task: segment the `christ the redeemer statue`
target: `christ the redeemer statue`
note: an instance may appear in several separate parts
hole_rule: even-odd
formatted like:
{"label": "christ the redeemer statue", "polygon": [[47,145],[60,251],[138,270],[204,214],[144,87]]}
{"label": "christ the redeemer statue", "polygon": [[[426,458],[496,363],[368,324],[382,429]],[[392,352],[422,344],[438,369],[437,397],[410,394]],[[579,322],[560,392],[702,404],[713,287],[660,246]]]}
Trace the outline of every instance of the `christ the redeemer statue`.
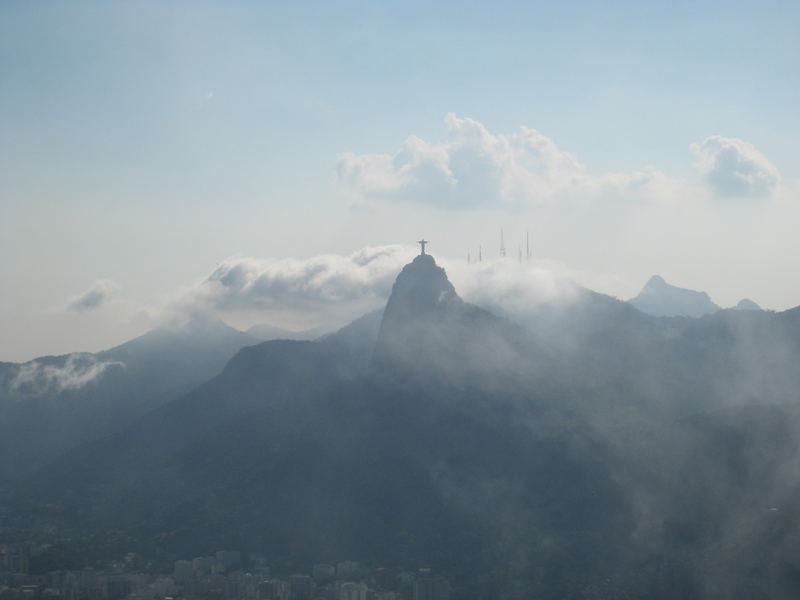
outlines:
{"label": "christ the redeemer statue", "polygon": [[425,255],[425,247],[427,243],[430,243],[428,241],[423,238],[417,242],[421,247],[421,255]]}

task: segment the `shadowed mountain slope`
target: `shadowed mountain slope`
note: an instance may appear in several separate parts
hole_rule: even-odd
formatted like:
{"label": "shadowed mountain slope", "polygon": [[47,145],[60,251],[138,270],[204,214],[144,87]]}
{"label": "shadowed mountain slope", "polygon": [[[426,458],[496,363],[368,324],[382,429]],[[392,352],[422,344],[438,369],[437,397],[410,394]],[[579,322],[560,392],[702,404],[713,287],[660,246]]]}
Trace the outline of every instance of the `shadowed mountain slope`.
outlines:
{"label": "shadowed mountain slope", "polygon": [[55,357],[43,357],[23,364],[3,363],[0,367],[0,477],[23,476],[78,444],[115,432],[155,408],[182,395],[219,372],[239,349],[256,341],[250,336],[227,326],[220,320],[194,320],[180,327],[164,327],[156,329],[114,348],[94,354],[78,353]]}

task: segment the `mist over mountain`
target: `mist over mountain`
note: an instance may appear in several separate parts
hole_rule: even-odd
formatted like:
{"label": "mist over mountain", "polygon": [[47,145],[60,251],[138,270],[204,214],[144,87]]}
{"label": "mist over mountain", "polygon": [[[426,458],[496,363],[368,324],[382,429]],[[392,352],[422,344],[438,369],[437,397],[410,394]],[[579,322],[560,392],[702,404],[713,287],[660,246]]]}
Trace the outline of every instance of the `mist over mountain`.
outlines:
{"label": "mist over mountain", "polygon": [[40,358],[24,363],[0,363],[0,476],[4,478],[23,475],[79,444],[115,432],[160,405],[184,394],[220,371],[228,360],[242,347],[257,342],[254,338],[212,318],[197,318],[183,324],[163,326],[111,349],[96,353],[78,353]]}
{"label": "mist over mountain", "polygon": [[461,386],[484,383],[478,375],[488,370],[502,368],[502,361],[507,357],[513,361],[520,351],[520,341],[507,322],[482,309],[465,302],[459,297],[444,270],[436,264],[432,256],[421,254],[402,269],[394,285],[383,316],[372,362],[373,375],[405,380],[422,377],[425,373],[437,382],[444,378]]}
{"label": "mist over mountain", "polygon": [[[186,394],[154,409],[120,432],[76,448],[36,472],[10,497],[21,516],[66,533],[124,531],[140,551],[178,556],[226,546],[302,563],[348,557],[377,564],[432,567],[457,582],[458,598],[737,598],[746,589],[749,597],[794,598],[800,590],[800,503],[797,436],[800,426],[796,392],[800,387],[800,307],[783,313],[728,309],[699,317],[656,318],[614,298],[584,290],[537,305],[522,324],[464,302],[432,257],[420,254],[398,274],[385,310],[368,314],[336,333],[311,341],[273,340],[241,349],[216,376]],[[115,353],[101,359],[125,361],[125,354]]]}
{"label": "mist over mountain", "polygon": [[0,546],[0,600],[800,600],[800,279],[797,275],[800,174],[794,141],[800,137],[800,2],[464,2],[50,1],[0,0]]}

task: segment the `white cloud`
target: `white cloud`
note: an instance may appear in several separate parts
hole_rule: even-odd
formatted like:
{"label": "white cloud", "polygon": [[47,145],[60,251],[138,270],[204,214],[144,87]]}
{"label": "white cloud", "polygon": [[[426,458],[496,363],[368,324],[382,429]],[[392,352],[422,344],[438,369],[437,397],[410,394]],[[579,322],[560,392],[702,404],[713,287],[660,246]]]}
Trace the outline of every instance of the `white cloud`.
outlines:
{"label": "white cloud", "polygon": [[464,299],[481,307],[515,316],[525,316],[542,304],[568,301],[576,297],[580,288],[574,281],[573,274],[566,267],[553,261],[539,260],[521,262],[508,258],[468,265],[461,262],[441,261],[457,291]]}
{"label": "white cloud", "polygon": [[15,392],[21,391],[30,394],[41,394],[82,388],[102,375],[110,366],[124,366],[124,363],[117,361],[98,361],[92,354],[74,353],[69,355],[63,365],[46,364],[40,360],[36,360],[20,365],[19,370],[10,383],[10,391]]}
{"label": "white cloud", "polygon": [[508,206],[546,203],[562,199],[581,199],[614,195],[642,195],[658,184],[668,181],[666,176],[650,168],[635,172],[597,176],[590,175],[576,157],[560,149],[553,140],[534,129],[526,127],[514,134],[493,134],[482,124],[474,119],[458,117],[451,113],[445,117],[446,138],[440,143],[431,143],[414,136],[409,137],[395,154],[357,154],[350,152],[338,155],[338,176],[358,201],[387,200],[418,202],[453,208],[483,205],[503,205]]}
{"label": "white cloud", "polygon": [[184,291],[173,305],[173,309],[183,314],[217,310],[228,311],[271,311],[315,315],[315,321],[324,321],[326,317],[334,318],[353,317],[380,306],[388,295],[397,273],[416,254],[410,246],[388,245],[379,247],[366,247],[349,255],[325,254],[302,259],[235,257],[224,260],[207,279]]}
{"label": "white cloud", "polygon": [[72,311],[83,312],[100,308],[106,301],[111,293],[119,289],[119,285],[115,282],[110,280],[96,280],[89,289],[82,293],[69,299],[67,303],[67,308]]}
{"label": "white cloud", "polygon": [[692,144],[690,148],[697,158],[696,167],[719,196],[743,196],[756,197],[770,195],[776,188],[780,180],[778,169],[750,143],[743,140],[715,135],[708,137],[701,143]]}
{"label": "white cloud", "polygon": [[[207,279],[183,291],[170,307],[172,312],[182,317],[219,311],[232,315],[237,313],[260,316],[276,325],[294,324],[336,326],[385,305],[398,274],[419,250],[402,244],[377,247],[365,247],[349,255],[325,254],[302,259],[235,257],[223,261]],[[505,314],[523,316],[542,303],[566,300],[573,297],[578,289],[571,272],[562,265],[549,261],[519,262],[510,258],[468,265],[463,261],[443,258],[436,261],[446,269],[459,294],[468,301]]]}

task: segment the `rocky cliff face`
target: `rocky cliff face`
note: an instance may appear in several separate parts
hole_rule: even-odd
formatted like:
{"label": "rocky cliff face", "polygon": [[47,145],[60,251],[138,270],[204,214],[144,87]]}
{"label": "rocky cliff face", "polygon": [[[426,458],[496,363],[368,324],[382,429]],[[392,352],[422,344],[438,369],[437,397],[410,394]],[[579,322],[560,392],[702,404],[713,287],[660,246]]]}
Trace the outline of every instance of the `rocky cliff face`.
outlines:
{"label": "rocky cliff face", "polygon": [[436,342],[431,338],[443,322],[447,321],[464,308],[464,304],[449,281],[443,268],[439,267],[431,255],[419,255],[401,271],[395,282],[382,319],[376,350],[376,364],[385,364],[392,361],[415,362],[421,361],[431,344]]}
{"label": "rocky cliff face", "polygon": [[395,378],[425,378],[429,376],[446,380],[474,380],[479,373],[516,368],[520,354],[520,345],[527,341],[507,322],[482,309],[465,302],[459,297],[444,271],[430,255],[419,255],[400,272],[394,285],[384,313],[373,359],[373,374]]}

